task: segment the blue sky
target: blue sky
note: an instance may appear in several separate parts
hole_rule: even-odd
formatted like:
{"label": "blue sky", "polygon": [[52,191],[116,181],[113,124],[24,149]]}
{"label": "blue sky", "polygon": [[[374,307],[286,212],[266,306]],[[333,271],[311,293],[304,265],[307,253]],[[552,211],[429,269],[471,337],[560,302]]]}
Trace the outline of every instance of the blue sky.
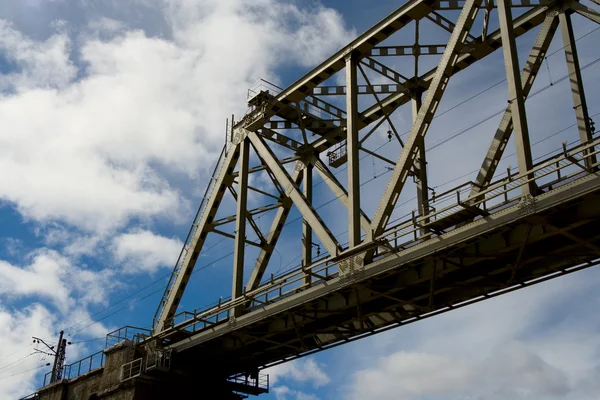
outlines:
{"label": "blue sky", "polygon": [[[244,114],[247,90],[261,77],[284,87],[399,6],[399,2],[264,0],[248,3],[242,0],[146,0],[119,2],[104,0],[0,1],[0,168],[4,171],[0,180],[0,398],[15,398],[39,387],[45,361],[32,354],[31,335],[54,340],[61,328],[75,344],[69,348],[68,363],[103,348],[105,333],[124,325],[150,327],[155,310],[224,139],[225,118]],[[272,393],[264,398],[283,400],[402,398],[412,400],[481,399],[591,399],[600,396],[600,320],[594,312],[600,304],[600,272],[591,269],[274,368]],[[474,177],[500,117],[494,117],[431,151],[428,161],[430,185],[440,192]],[[527,103],[534,157],[539,157],[578,137],[574,128],[552,135],[575,122],[568,83],[563,81],[543,91]],[[215,262],[232,250],[231,241],[212,236],[206,244],[180,309],[200,308],[230,294],[231,257]],[[506,85],[500,84],[435,120],[426,139],[429,147],[503,109],[506,103]],[[502,53],[498,52],[453,78],[439,110],[444,111],[503,79]],[[267,271],[276,273],[299,264],[299,220],[289,224]],[[371,214],[387,181],[384,163],[367,157],[363,162],[363,181],[378,176],[361,188],[364,209]],[[566,74],[560,37],[557,33],[533,91],[544,88]],[[573,16],[582,66],[597,59],[598,25]],[[600,63],[584,70],[590,115],[600,114]],[[341,242],[347,241],[345,215],[333,202],[318,209]],[[394,160],[399,147],[387,143],[386,124],[367,143]],[[414,187],[406,187],[397,216],[414,210]],[[399,132],[410,130],[410,106],[393,115]],[[537,29],[519,40],[519,56],[522,64],[537,34]],[[433,26],[422,35],[422,41],[443,43],[448,34]],[[316,204],[325,204],[334,197],[322,184],[315,188]],[[384,62],[409,75],[411,61],[389,59]],[[435,66],[437,58],[422,59],[421,72]],[[502,162],[499,172],[517,164],[513,156]],[[267,232],[272,213],[256,221]],[[409,43],[411,33],[393,40]],[[471,173],[453,184],[446,182]],[[337,176],[345,183],[345,170]],[[374,100],[360,99],[363,106]]]}

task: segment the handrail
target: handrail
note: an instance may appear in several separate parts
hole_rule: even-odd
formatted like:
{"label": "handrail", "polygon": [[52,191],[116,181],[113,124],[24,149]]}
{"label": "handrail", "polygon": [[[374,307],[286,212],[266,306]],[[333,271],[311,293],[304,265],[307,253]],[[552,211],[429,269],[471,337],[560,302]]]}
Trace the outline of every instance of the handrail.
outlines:
{"label": "handrail", "polygon": [[[575,146],[566,152],[548,158],[535,165],[531,170],[524,174],[516,173],[493,182],[484,190],[432,213],[405,220],[388,229],[371,243],[364,244],[364,248],[381,248],[383,242],[393,244],[396,249],[410,247],[438,234],[430,232],[422,236],[418,236],[421,228],[454,214],[467,204],[471,207],[481,207],[490,214],[522,199],[521,193],[512,196],[508,195],[531,181],[539,182],[538,188],[551,188],[579,177],[583,173],[591,173],[581,167],[581,161],[600,152],[593,148],[600,145],[600,138],[590,142]],[[218,305],[199,311],[179,313],[176,317],[183,317],[184,321],[173,326],[173,330],[189,329],[193,332],[225,322],[230,318],[232,308],[245,304],[252,310],[277,301],[303,290],[339,276],[339,264],[350,261],[354,256],[348,255],[351,251],[346,250],[333,260],[331,256],[317,261],[309,266],[290,271],[278,278],[264,283],[254,290],[245,293],[234,301],[229,300],[221,301]],[[304,283],[304,273],[313,275],[313,282]],[[389,254],[391,250],[378,252],[376,258]],[[545,182],[554,172],[558,177],[554,181]],[[409,236],[409,240],[399,243],[399,239]],[[165,335],[169,333],[169,329],[156,335]],[[591,167],[597,169],[600,164],[596,163]],[[466,187],[462,183],[458,188]]]}

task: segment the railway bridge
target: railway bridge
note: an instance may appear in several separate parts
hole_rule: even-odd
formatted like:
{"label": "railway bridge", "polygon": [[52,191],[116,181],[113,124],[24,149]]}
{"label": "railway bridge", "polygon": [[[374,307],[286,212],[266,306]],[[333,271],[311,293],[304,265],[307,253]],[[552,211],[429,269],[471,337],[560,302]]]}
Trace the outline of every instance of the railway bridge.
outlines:
{"label": "railway bridge", "polygon": [[[406,3],[284,90],[268,84],[249,93],[249,111],[239,122],[232,121],[227,140],[156,313],[152,331],[126,327],[107,335],[116,345],[50,375],[35,397],[42,399],[241,398],[268,392],[268,377],[261,372],[265,368],[597,265],[600,260],[600,167],[598,160],[600,141],[588,110],[581,71],[594,63],[580,66],[572,20],[575,14],[600,24],[599,0],[587,6],[577,1],[529,0],[413,0]],[[508,99],[497,129],[489,134],[491,144],[476,175],[442,194],[428,188],[426,135],[452,77],[497,51],[503,53]],[[546,156],[533,160],[525,105],[554,35],[561,35],[571,91],[562,95],[572,97],[573,137]],[[233,241],[232,292],[209,308],[182,311],[177,308],[209,236],[220,235]],[[303,257],[298,267],[282,274],[269,274],[269,264],[290,214],[295,208],[302,219],[302,235],[296,239]],[[347,216],[347,239],[336,236],[313,202],[314,173],[328,186]],[[361,196],[361,173],[366,169],[363,152],[386,165],[389,180],[373,213],[366,213]],[[393,157],[369,148],[369,139],[384,126],[397,151]],[[394,123],[394,112],[404,107],[412,109],[412,126],[404,140]],[[517,39],[534,30],[537,36],[526,61],[518,63]],[[514,145],[518,166],[501,172],[497,169],[508,145]],[[412,187],[416,194],[414,212],[399,213],[399,197]],[[434,28],[446,33],[446,42],[428,43],[421,32]],[[410,74],[391,67],[401,58],[412,60]],[[273,218],[268,232],[261,229],[255,218],[268,214]],[[426,56],[440,60],[430,71],[419,71]],[[415,39],[411,45],[399,45],[396,39],[402,33]],[[258,208],[248,208],[249,194],[264,201]],[[258,256],[249,263],[248,248],[257,248]],[[251,186],[251,176],[262,176],[260,187]],[[235,211],[225,205],[225,196],[235,203]],[[346,168],[346,178],[336,178]]]}

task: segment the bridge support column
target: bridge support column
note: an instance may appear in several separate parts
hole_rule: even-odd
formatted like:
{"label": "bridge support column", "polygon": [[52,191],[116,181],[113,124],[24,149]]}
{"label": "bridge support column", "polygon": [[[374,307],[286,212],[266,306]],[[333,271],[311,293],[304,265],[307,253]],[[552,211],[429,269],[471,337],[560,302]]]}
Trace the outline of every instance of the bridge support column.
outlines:
{"label": "bridge support column", "polygon": [[[240,156],[238,182],[239,185],[237,199],[237,209],[236,226],[234,250],[233,272],[232,283],[232,302],[243,295],[243,277],[246,230],[247,191],[248,185],[249,152],[250,148],[250,143],[248,139],[244,138],[240,146]],[[243,309],[243,305],[234,308],[234,316],[240,316]]]}
{"label": "bridge support column", "polygon": [[[303,220],[303,224],[302,239],[303,243],[302,258],[302,267],[305,268],[309,266],[312,262],[312,229],[306,220]],[[307,162],[303,171],[303,191],[308,203],[312,205],[313,179],[313,165],[309,162]],[[310,285],[311,281],[311,275],[305,272],[303,280],[305,285]]]}
{"label": "bridge support column", "polygon": [[[519,173],[524,173],[532,169],[533,164],[532,161],[530,141],[529,137],[524,98],[519,68],[519,65],[514,33],[512,26],[512,18],[511,5],[508,0],[498,0],[497,3],[506,72],[508,87],[508,100],[510,105],[513,127],[515,135],[515,142],[518,161]],[[522,185],[522,191],[524,195],[535,195],[535,184],[532,180]],[[522,177],[523,181],[527,181],[534,176],[529,175]]]}
{"label": "bridge support column", "polygon": [[[425,142],[424,137],[420,137],[417,144],[418,150],[414,167],[417,180],[416,186],[417,190],[417,195],[419,215],[424,216],[429,213],[429,205],[427,171],[427,166],[425,148]],[[416,91],[412,100],[412,105],[413,123],[415,123],[420,108],[422,103],[422,91]],[[430,231],[423,227],[420,231],[421,237]]]}
{"label": "bridge support column", "polygon": [[357,74],[358,58],[356,53],[350,53],[345,57],[346,65],[346,88],[347,140],[348,168],[348,185],[349,205],[348,209],[349,239],[349,249],[357,246],[361,241],[360,216],[361,218],[360,199],[359,149],[360,144],[358,134],[358,95]]}
{"label": "bridge support column", "polygon": [[[592,141],[592,136],[588,111],[577,51],[572,25],[571,16],[564,11],[559,16],[563,42],[572,94],[578,129],[581,143],[586,143]],[[585,159],[585,164],[588,169],[596,162],[596,157],[593,155]],[[584,154],[589,154],[594,149],[588,149]]]}

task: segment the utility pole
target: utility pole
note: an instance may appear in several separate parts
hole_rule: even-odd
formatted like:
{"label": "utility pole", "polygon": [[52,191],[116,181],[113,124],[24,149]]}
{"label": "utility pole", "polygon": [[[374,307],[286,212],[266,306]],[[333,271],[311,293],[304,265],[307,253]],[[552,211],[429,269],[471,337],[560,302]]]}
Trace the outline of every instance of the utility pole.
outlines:
{"label": "utility pole", "polygon": [[52,370],[50,384],[61,380],[63,372],[64,364],[66,356],[66,348],[67,344],[71,344],[71,342],[67,342],[67,340],[63,338],[64,332],[65,331],[61,331],[56,349],[52,346],[48,345],[42,338],[33,337],[34,343],[41,343],[45,345],[52,353],[48,353],[37,349],[36,348],[37,352],[49,355],[54,356],[54,361]]}

